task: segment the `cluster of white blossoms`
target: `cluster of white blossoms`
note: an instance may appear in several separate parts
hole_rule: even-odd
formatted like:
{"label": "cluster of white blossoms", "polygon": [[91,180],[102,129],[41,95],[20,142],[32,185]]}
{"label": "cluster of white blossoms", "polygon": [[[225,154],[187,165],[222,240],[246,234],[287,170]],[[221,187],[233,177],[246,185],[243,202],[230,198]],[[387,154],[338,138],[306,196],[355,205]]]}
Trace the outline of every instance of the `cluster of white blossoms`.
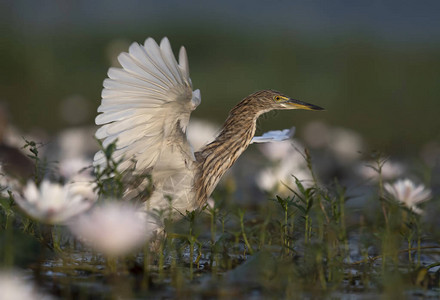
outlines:
{"label": "cluster of white blossoms", "polygon": [[[384,162],[379,173],[374,161],[367,163],[358,161],[359,155],[358,151],[364,149],[364,142],[360,136],[352,131],[341,128],[332,128],[321,122],[311,122],[304,131],[304,137],[308,146],[315,148],[327,148],[331,150],[335,159],[350,165],[361,178],[374,181],[378,181],[380,175],[383,180],[392,180],[403,175],[407,169],[404,164],[394,161],[388,161]],[[288,188],[296,188],[295,178],[299,179],[305,187],[309,187],[313,180],[304,157],[298,150],[305,148],[297,141],[293,139],[273,143],[261,144],[260,149],[264,155],[271,160],[272,165],[260,171],[257,175],[256,181],[259,187],[263,190],[276,193],[282,196],[290,195],[292,191]],[[417,214],[422,214],[423,210],[418,205],[432,198],[431,190],[421,184],[417,185],[409,179],[402,179],[392,183],[386,183],[384,187],[388,198],[398,202]],[[284,134],[286,138],[291,138],[293,134]],[[280,137],[283,132],[279,132]]]}
{"label": "cluster of white blossoms", "polygon": [[31,217],[45,223],[67,225],[71,232],[80,240],[95,250],[112,256],[125,254],[146,242],[152,234],[155,227],[155,222],[148,222],[146,214],[141,212],[135,207],[115,201],[106,201],[100,205],[95,205],[98,197],[94,191],[95,184],[84,182],[69,183],[65,185],[54,183],[44,180],[38,188],[34,182],[29,182],[24,189],[22,195],[15,196],[16,202],[25,213]]}
{"label": "cluster of white blossoms", "polygon": [[29,181],[24,189],[23,194],[15,197],[17,203],[23,211],[33,218],[46,223],[53,224],[62,224],[79,214],[89,209],[93,205],[96,200],[93,193],[93,185],[89,183],[74,183],[67,185],[63,185],[56,183],[52,183],[48,180],[44,180],[38,188],[34,182]]}
{"label": "cluster of white blossoms", "polygon": [[408,208],[412,211],[417,214],[422,214],[423,210],[416,206],[417,205],[431,199],[432,195],[431,190],[426,188],[423,184],[417,185],[409,179],[402,179],[404,180],[399,180],[392,184],[388,183],[384,185],[385,190],[390,197]]}

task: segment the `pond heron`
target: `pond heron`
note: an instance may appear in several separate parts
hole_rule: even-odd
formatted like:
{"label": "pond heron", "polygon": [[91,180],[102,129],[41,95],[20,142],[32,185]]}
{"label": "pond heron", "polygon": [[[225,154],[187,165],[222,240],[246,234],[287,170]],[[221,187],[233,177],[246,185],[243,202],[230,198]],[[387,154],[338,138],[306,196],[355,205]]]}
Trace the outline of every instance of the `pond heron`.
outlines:
{"label": "pond heron", "polygon": [[[167,38],[163,38],[159,46],[152,38],[148,38],[142,46],[136,42],[130,45],[128,53],[121,53],[118,58],[122,68],[109,68],[108,78],[104,80],[101,104],[98,109],[99,114],[96,118],[96,124],[101,126],[96,133],[97,138],[103,140],[103,148],[116,141],[116,147],[112,158],[120,160],[119,171],[123,172],[129,169],[135,173],[152,175],[153,191],[146,203],[147,210],[168,208],[170,198],[174,209],[181,212],[189,211],[199,208],[207,201],[220,179],[252,141],[256,128],[256,121],[261,114],[274,110],[301,109],[322,111],[321,107],[293,99],[273,90],[260,90],[246,97],[232,109],[216,139],[195,152],[185,136],[191,112],[201,103],[201,95],[199,90],[193,90],[189,72],[188,60],[185,48],[181,46],[179,54],[179,62],[177,62]],[[105,165],[105,156],[102,150],[94,156],[94,165]]]}

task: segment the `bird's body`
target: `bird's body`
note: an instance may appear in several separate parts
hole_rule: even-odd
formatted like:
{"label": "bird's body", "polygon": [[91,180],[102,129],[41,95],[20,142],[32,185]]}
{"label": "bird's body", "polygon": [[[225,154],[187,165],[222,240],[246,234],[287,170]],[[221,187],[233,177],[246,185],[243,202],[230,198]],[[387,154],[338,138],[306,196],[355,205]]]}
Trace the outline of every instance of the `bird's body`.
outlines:
{"label": "bird's body", "polygon": [[258,118],[265,110],[249,104],[252,99],[257,99],[258,95],[272,92],[270,91],[261,91],[247,97],[232,109],[220,133],[215,140],[204,147],[199,151],[195,153],[197,168],[197,174],[195,184],[197,202],[199,206],[203,204],[211,194],[218,182],[226,171],[231,167],[242,153],[250,144],[254,136],[256,129],[256,122]]}
{"label": "bird's body", "polygon": [[[102,112],[96,119],[96,123],[103,126],[96,133],[97,138],[102,139],[104,147],[117,140],[114,158],[123,160],[118,169],[123,171],[134,167],[135,172],[142,174],[146,173],[151,174],[154,190],[150,198],[145,203],[147,210],[168,208],[170,198],[174,209],[181,212],[190,211],[202,206],[211,194],[221,177],[234,163],[251,142],[256,130],[256,121],[261,114],[274,109],[291,109],[298,108],[316,110],[322,109],[313,105],[289,98],[274,90],[263,90],[250,95],[244,99],[232,109],[221,131],[215,140],[194,153],[192,148],[186,137],[186,128],[189,121],[190,113],[201,103],[199,90],[193,91],[185,49],[182,47],[179,54],[179,64],[175,59],[168,40],[164,38],[158,46],[150,37],[143,46],[133,42],[129,49],[129,53],[123,53],[118,57],[123,69],[110,68],[102,94],[102,102],[97,112]],[[94,165],[104,164],[105,158],[101,151],[95,155]]]}

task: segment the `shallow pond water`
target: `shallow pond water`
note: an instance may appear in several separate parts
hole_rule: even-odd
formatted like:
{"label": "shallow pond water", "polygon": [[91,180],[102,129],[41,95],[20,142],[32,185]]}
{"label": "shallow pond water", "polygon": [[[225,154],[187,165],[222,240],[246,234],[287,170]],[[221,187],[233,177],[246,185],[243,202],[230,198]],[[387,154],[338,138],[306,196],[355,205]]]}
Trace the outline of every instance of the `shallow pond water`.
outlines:
{"label": "shallow pond water", "polygon": [[[237,255],[231,258],[235,264],[230,270],[212,269],[209,255],[202,255],[197,264],[193,264],[191,271],[189,261],[190,253],[187,246],[179,257],[180,261],[168,257],[162,270],[158,268],[157,261],[144,265],[144,255],[111,262],[101,256],[86,250],[64,252],[51,259],[44,260],[37,265],[33,265],[28,275],[43,289],[49,293],[63,299],[218,299],[254,299],[303,298],[329,297],[333,299],[377,299],[391,294],[386,287],[375,281],[379,275],[381,260],[376,260],[371,266],[370,273],[365,276],[366,269],[360,265],[354,265],[343,270],[344,278],[336,288],[329,284],[326,290],[317,287],[316,292],[312,289],[299,289],[297,294],[292,290],[286,289],[290,276],[283,267],[283,259],[279,259],[279,253],[263,250],[251,255]],[[412,299],[440,297],[440,288],[427,286],[423,288],[411,288],[404,292],[405,297]],[[439,276],[434,272],[429,272],[428,277],[432,280]],[[352,262],[360,257],[350,257]],[[281,280],[283,273],[288,277]],[[424,257],[425,262],[429,259]]]}

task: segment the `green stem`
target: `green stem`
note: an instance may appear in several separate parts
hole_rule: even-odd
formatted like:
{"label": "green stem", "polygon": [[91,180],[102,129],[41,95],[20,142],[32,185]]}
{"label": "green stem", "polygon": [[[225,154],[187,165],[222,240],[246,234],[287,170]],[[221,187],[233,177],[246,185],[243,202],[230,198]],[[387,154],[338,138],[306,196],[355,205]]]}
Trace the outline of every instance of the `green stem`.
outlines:
{"label": "green stem", "polygon": [[305,216],[305,243],[308,244],[309,240],[309,216],[308,211]]}
{"label": "green stem", "polygon": [[3,259],[4,267],[9,267],[13,266],[14,260],[14,256],[13,245],[12,241],[14,237],[13,238],[12,227],[12,219],[9,214],[6,214],[5,233],[5,240],[6,242],[4,246],[4,257]]}
{"label": "green stem", "polygon": [[247,237],[244,226],[244,212],[241,210],[239,210],[240,222],[241,229],[243,238],[246,245],[249,250],[249,252],[252,256],[253,253],[253,250],[247,238]]}
{"label": "green stem", "polygon": [[163,280],[164,274],[163,270],[164,268],[164,241],[160,240],[162,241],[159,241],[160,245],[159,246],[159,266],[158,264],[159,278],[161,280]]}
{"label": "green stem", "polygon": [[270,214],[267,214],[266,218],[262,225],[260,229],[260,237],[259,250],[265,245],[266,235],[266,230],[267,226],[270,221]]}
{"label": "green stem", "polygon": [[418,224],[416,225],[417,227],[417,267],[419,267],[421,263],[421,240],[419,228]]}
{"label": "green stem", "polygon": [[288,254],[289,252],[289,248],[288,231],[288,207],[287,202],[286,200],[284,207],[284,243],[285,253]]}
{"label": "green stem", "polygon": [[61,232],[60,228],[56,225],[54,225],[51,229],[52,234],[53,246],[55,251],[62,252],[62,250],[60,246],[61,242]]}
{"label": "green stem", "polygon": [[193,268],[194,250],[194,237],[192,236],[189,238],[190,248],[190,280],[193,280]]}
{"label": "green stem", "polygon": [[428,270],[435,267],[440,266],[440,262],[437,262],[433,263],[425,267],[427,270]]}
{"label": "green stem", "polygon": [[109,269],[110,274],[111,273],[115,273],[116,271],[116,257],[112,256],[108,256],[107,259],[107,265]]}
{"label": "green stem", "polygon": [[216,272],[216,266],[214,263],[216,256],[216,247],[215,243],[216,235],[216,221],[215,223],[216,217],[216,210],[214,207],[211,211],[211,253],[210,260],[211,270],[214,275]]}
{"label": "green stem", "polygon": [[149,282],[149,267],[150,251],[150,247],[149,243],[145,243],[144,248],[143,246],[144,259],[143,264],[144,270],[142,283],[142,287],[147,290],[148,290]]}

